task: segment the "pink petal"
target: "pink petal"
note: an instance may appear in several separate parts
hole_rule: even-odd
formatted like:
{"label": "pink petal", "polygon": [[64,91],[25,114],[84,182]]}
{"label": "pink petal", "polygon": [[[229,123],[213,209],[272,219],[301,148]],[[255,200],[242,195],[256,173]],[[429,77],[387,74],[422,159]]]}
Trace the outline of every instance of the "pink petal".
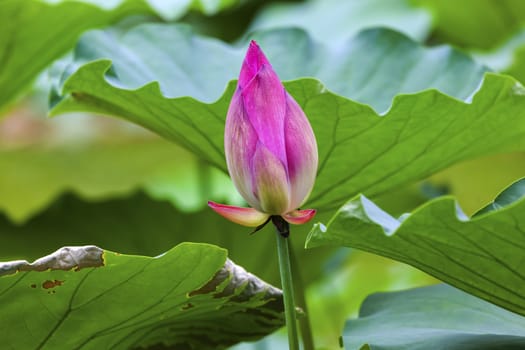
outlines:
{"label": "pink petal", "polygon": [[252,227],[256,227],[262,224],[269,219],[269,215],[260,212],[252,208],[246,208],[227,205],[216,203],[208,200],[208,206],[220,215],[233,222],[245,226]]}
{"label": "pink petal", "polygon": [[259,201],[255,196],[252,186],[253,179],[251,170],[252,158],[258,142],[258,137],[246,114],[240,93],[236,92],[233,97],[228,111],[226,120],[224,141],[226,160],[230,176],[235,186],[243,198],[247,201],[250,206],[260,209]]}
{"label": "pink petal", "polygon": [[269,64],[262,66],[255,76],[247,85],[242,88],[241,93],[247,117],[256,132],[260,142],[286,166],[287,158],[286,159],[285,133],[284,126],[287,109],[286,100],[286,92],[278,77]]}
{"label": "pink petal", "polygon": [[286,214],[282,216],[285,220],[291,224],[300,225],[300,224],[304,224],[311,220],[315,215],[317,210],[313,209],[306,209],[304,210],[296,210]]}
{"label": "pink petal", "polygon": [[291,190],[290,206],[287,210],[293,210],[301,206],[306,200],[314,186],[318,164],[318,151],[315,136],[306,116],[295,100],[287,93],[287,114],[285,122],[286,151],[287,157],[288,173]]}
{"label": "pink petal", "polygon": [[252,40],[247,51],[245,58],[243,62],[240,74],[238,83],[240,87],[246,86],[250,80],[254,77],[263,65],[271,65],[256,42]]}

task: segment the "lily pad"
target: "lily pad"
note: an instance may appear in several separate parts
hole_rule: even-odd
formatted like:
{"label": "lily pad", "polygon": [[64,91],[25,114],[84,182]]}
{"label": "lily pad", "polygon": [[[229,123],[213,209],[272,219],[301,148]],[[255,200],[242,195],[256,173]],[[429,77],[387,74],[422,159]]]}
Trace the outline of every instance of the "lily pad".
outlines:
{"label": "lily pad", "polygon": [[497,349],[516,350],[525,348],[525,318],[512,313],[446,285],[439,285],[392,293],[380,293],[369,296],[362,305],[358,319],[347,321],[343,334],[345,349],[354,350],[425,350],[429,349],[444,350],[493,350]]}
{"label": "lily pad", "polygon": [[[523,243],[525,219],[522,214],[525,207],[525,187],[522,180],[510,187],[498,201],[505,204],[504,208],[486,213],[469,219],[459,208],[452,197],[443,197],[429,202],[414,211],[397,219],[386,213],[365,197],[360,195],[348,201],[332,218],[326,226],[320,223],[315,224],[307,239],[307,248],[325,245],[347,246],[367,251],[409,264],[458,288],[514,312],[525,315],[525,296],[523,286],[525,282],[523,252],[525,247]],[[510,205],[507,197],[515,200]]]}
{"label": "lily pad", "polygon": [[[316,185],[306,206],[324,210],[336,209],[348,198],[361,192],[369,196],[376,196],[426,177],[459,161],[494,153],[525,149],[525,89],[515,80],[507,76],[488,74],[482,79],[486,69],[462,54],[448,47],[425,48],[398,33],[384,29],[372,29],[359,33],[342,48],[329,48],[315,41],[304,32],[296,29],[285,29],[254,34],[283,80],[308,76],[320,78],[326,86],[317,80],[303,78],[284,83],[286,87],[304,109],[312,124],[319,146],[320,165]],[[76,50],[75,61],[60,80],[63,84],[54,99],[53,116],[68,111],[85,110],[114,115],[143,126],[179,144],[222,170],[226,169],[223,150],[223,133],[225,116],[235,83],[228,81],[237,75],[245,48],[233,47],[215,40],[195,35],[186,27],[165,25],[142,25],[118,36],[102,31],[90,32],[81,39]],[[386,112],[381,116],[364,103],[368,103],[377,110]],[[226,90],[216,102],[210,103],[221,94],[226,85]]]}
{"label": "lily pad", "polygon": [[181,348],[220,349],[244,340],[255,340],[283,326],[282,292],[264,282],[227,259],[225,250],[213,245],[184,243],[157,257],[131,256],[103,250],[95,246],[65,247],[30,264],[25,261],[0,263],[0,299],[3,305],[0,326],[4,344],[10,348],[69,349],[96,349],[105,348],[124,349],[137,348],[150,349],[170,347]]}

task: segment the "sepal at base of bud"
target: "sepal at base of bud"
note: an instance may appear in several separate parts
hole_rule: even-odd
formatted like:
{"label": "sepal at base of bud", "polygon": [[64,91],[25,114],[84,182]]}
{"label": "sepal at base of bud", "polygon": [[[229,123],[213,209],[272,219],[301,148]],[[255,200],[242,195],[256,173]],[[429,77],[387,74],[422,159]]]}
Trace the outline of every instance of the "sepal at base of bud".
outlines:
{"label": "sepal at base of bud", "polygon": [[[208,206],[213,209],[216,213],[233,222],[248,227],[256,227],[258,232],[269,220],[271,216],[267,214],[258,211],[252,208],[240,207],[228,205],[220,204],[212,201],[208,201]],[[316,210],[312,209],[306,209],[304,210],[296,210],[281,216],[285,221],[291,224],[298,225],[306,223],[312,219],[316,215]]]}
{"label": "sepal at base of bud", "polygon": [[311,220],[315,215],[317,210],[313,209],[306,209],[304,210],[296,210],[286,214],[282,215],[283,219],[287,221],[287,222],[291,224],[298,225],[304,224]]}
{"label": "sepal at base of bud", "polygon": [[233,206],[216,203],[212,201],[208,201],[208,206],[213,209],[216,213],[233,222],[244,226],[251,227],[257,227],[261,225],[267,221],[270,215],[260,212],[252,208],[249,208]]}

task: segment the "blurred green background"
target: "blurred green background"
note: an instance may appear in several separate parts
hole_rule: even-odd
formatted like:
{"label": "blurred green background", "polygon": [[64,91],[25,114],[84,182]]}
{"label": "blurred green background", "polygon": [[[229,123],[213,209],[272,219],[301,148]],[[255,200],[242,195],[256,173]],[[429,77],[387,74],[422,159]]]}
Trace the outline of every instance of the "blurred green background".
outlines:
{"label": "blurred green background", "polygon": [[[242,200],[226,175],[201,161],[187,151],[139,127],[117,119],[81,113],[53,118],[47,118],[52,60],[68,55],[82,30],[111,26],[131,26],[146,22],[176,21],[187,23],[198,32],[233,43],[257,29],[297,25],[328,45],[338,45],[362,29],[378,26],[393,28],[428,46],[450,44],[496,71],[505,73],[525,82],[525,1],[453,0],[287,1],[229,1],[213,12],[192,7],[170,14],[162,9],[154,11],[137,8],[85,26],[36,69],[34,77],[27,80],[0,109],[0,260],[34,259],[63,245],[96,244],[106,249],[130,254],[157,255],[183,241],[210,242],[229,249],[231,258],[251,272],[279,286],[273,238],[269,228],[250,237],[248,230],[227,222],[205,208],[208,199],[240,204]],[[337,348],[339,334],[345,319],[356,314],[361,301],[371,292],[394,290],[434,283],[434,279],[408,266],[369,254],[347,249],[302,249],[309,227],[303,227],[293,233],[295,251],[305,286],[316,342],[327,348]],[[397,215],[410,211],[430,198],[445,194],[454,194],[465,213],[471,214],[489,202],[505,187],[525,174],[525,153],[510,153],[481,158],[456,165],[431,177],[375,199],[387,212]],[[0,83],[5,83],[10,75],[9,66],[13,42],[21,39],[17,25],[1,7],[10,5],[9,0],[0,7],[0,47]],[[46,2],[29,1],[28,9]],[[28,57],[20,66],[32,64]],[[328,219],[321,212],[318,220]]]}

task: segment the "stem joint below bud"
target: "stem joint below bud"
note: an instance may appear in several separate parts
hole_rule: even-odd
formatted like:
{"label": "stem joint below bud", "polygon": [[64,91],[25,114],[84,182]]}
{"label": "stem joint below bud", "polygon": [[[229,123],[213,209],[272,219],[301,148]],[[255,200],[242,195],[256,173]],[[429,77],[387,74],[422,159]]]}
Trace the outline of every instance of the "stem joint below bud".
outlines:
{"label": "stem joint below bud", "polygon": [[288,238],[290,234],[289,223],[282,218],[282,217],[277,215],[273,215],[272,217],[271,215],[271,220],[279,234],[284,238]]}

